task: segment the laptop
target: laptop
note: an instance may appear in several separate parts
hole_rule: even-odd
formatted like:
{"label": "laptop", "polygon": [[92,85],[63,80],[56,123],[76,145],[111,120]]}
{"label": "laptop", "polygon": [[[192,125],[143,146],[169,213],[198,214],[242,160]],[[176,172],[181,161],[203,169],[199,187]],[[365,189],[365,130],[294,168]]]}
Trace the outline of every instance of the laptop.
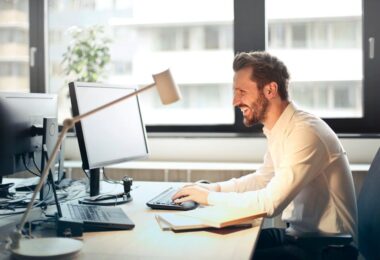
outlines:
{"label": "laptop", "polygon": [[77,223],[79,222],[83,224],[83,231],[96,231],[119,230],[129,230],[134,228],[134,224],[124,212],[121,208],[113,206],[106,206],[88,205],[78,204],[66,203],[58,206],[61,208],[61,216],[58,210],[58,216],[60,221],[70,222]]}
{"label": "laptop", "polygon": [[[60,226],[63,222],[65,226],[64,228],[68,230],[78,230],[78,228],[84,231],[96,231],[119,230],[128,230],[133,229],[135,225],[124,212],[121,208],[113,206],[106,206],[88,205],[69,203],[65,203],[61,205],[58,199],[51,171],[48,176],[48,181],[51,185],[57,210],[57,231],[61,228]],[[47,153],[45,152],[45,157],[47,157]]]}

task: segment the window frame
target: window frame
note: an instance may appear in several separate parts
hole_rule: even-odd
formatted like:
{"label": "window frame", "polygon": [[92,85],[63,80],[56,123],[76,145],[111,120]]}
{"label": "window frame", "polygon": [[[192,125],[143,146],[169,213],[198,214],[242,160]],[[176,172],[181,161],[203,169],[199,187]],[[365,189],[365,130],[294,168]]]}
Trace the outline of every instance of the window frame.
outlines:
{"label": "window frame", "polygon": [[[375,55],[374,59],[369,59],[369,46],[368,39],[371,37],[380,39],[380,28],[375,28],[379,20],[376,10],[380,10],[380,2],[373,0],[363,0],[363,36],[362,40],[363,52],[363,118],[325,118],[326,123],[337,133],[341,136],[380,136],[380,119],[377,113],[377,105],[380,94],[380,78],[378,75],[378,68],[380,68],[379,51],[380,50],[379,41],[375,42]],[[266,33],[265,10],[265,0],[234,0],[234,53],[245,51],[260,50],[265,50]],[[47,92],[46,77],[48,72],[46,68],[46,34],[47,4],[46,0],[39,0],[29,4],[30,34],[30,46],[36,47],[37,51],[35,55],[35,66],[30,68],[30,88],[31,92]],[[241,112],[235,108],[235,124],[203,125],[146,125],[148,134],[165,133],[169,136],[198,134],[202,133],[208,135],[225,133],[236,134],[242,136],[262,136],[261,132],[262,126],[258,125],[248,128],[243,125]]]}
{"label": "window frame", "polygon": [[[380,9],[380,3],[375,0],[363,0],[363,22],[362,26],[363,36],[362,40],[363,52],[363,118],[324,118],[324,121],[336,132],[340,134],[376,134],[380,133],[380,122],[376,107],[380,93],[380,78],[377,77],[380,66],[379,58],[375,56],[374,60],[369,58],[369,46],[368,39],[372,37],[379,39],[380,29],[375,27],[379,19],[375,11]],[[258,50],[265,50],[265,32],[266,28],[265,21],[265,0],[257,0],[253,1],[247,0],[235,0],[235,52]],[[375,41],[375,53],[380,48],[379,43]],[[250,24],[255,26],[247,26]]]}
{"label": "window frame", "polygon": [[[34,1],[29,0],[29,54],[30,92],[35,93],[43,93],[47,92],[46,78],[48,74],[48,71],[46,71],[46,67],[45,52],[46,54],[45,44],[47,35],[45,32],[46,24],[45,19],[47,19],[45,7],[47,6],[46,0],[42,0]],[[32,66],[31,58],[34,59],[34,65]]]}

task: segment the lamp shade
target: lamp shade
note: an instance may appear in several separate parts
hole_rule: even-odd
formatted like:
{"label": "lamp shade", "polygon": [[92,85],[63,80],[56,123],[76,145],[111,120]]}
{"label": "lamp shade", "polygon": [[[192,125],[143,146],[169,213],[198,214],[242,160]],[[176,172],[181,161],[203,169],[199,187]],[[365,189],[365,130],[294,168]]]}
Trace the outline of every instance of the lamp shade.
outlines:
{"label": "lamp shade", "polygon": [[164,105],[173,103],[181,99],[181,94],[178,87],[174,81],[169,69],[168,69],[164,71],[153,75],[154,81],[160,97],[161,101]]}

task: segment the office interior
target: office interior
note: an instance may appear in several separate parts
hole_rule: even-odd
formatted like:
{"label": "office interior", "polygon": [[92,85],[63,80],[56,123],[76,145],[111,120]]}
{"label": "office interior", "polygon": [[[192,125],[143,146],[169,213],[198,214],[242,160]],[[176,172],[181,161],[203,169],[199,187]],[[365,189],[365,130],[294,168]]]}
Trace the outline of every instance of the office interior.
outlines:
{"label": "office interior", "polygon": [[[182,92],[182,100],[176,104],[166,107],[161,104],[155,91],[143,94],[139,98],[146,127],[149,151],[147,158],[111,165],[105,169],[109,178],[120,180],[127,175],[135,180],[150,181],[191,182],[201,179],[221,181],[253,172],[262,161],[266,148],[266,140],[259,127],[247,128],[243,127],[241,113],[232,107],[233,54],[241,51],[266,50],[276,55],[287,64],[291,74],[290,97],[299,107],[321,116],[337,133],[348,155],[354,177],[356,192],[360,191],[362,182],[380,145],[380,126],[378,100],[380,96],[379,55],[380,47],[376,37],[380,32],[377,11],[380,4],[371,0],[322,0],[305,2],[301,0],[225,0],[167,1],[147,0],[132,1],[118,0],[109,1],[93,0],[0,0],[0,92],[56,94],[58,98],[58,122],[72,115],[67,85],[69,81],[92,81],[129,87],[141,87],[152,82],[152,74],[169,67]],[[86,40],[93,42],[100,39],[100,47],[105,47],[98,57],[106,63],[104,67],[98,66],[92,78],[69,69],[66,57],[74,55],[72,49],[76,39],[86,36],[92,28],[96,38]],[[70,132],[65,141],[64,159],[67,178],[79,179],[85,177],[82,170],[81,157],[75,132]],[[278,218],[265,222],[269,226],[284,225]],[[20,173],[13,176],[24,177],[29,173]]]}

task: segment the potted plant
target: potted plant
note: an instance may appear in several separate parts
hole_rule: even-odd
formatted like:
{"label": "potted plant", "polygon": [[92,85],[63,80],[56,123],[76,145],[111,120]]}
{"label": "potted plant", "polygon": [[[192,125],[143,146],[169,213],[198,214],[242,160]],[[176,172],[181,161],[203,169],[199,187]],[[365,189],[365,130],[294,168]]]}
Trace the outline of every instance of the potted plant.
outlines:
{"label": "potted plant", "polygon": [[69,33],[73,39],[70,43],[63,55],[63,60],[62,62],[64,71],[69,78],[76,81],[95,82],[99,80],[105,73],[105,67],[110,61],[110,50],[108,45],[112,42],[105,34],[103,26],[93,26],[85,29],[77,28],[79,27],[73,27],[69,29]]}
{"label": "potted plant", "polygon": [[66,78],[64,87],[60,89],[59,98],[59,113],[58,117],[60,122],[62,122],[64,118],[71,117],[71,107],[70,103],[67,83],[71,81],[96,82],[102,80],[106,75],[106,67],[110,61],[110,51],[109,44],[111,43],[111,39],[107,37],[103,27],[98,25],[86,28],[72,27],[68,29],[68,33],[72,39],[63,55],[62,65]]}

